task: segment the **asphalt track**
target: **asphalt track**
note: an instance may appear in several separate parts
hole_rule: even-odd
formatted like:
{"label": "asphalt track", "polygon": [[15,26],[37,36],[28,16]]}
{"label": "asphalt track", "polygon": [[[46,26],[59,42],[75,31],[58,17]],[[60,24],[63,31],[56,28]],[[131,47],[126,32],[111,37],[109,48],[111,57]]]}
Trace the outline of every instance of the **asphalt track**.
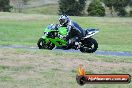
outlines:
{"label": "asphalt track", "polygon": [[[115,56],[119,56],[132,57],[132,52],[121,52],[107,51],[102,51],[98,50],[94,53],[97,55],[102,55]],[[10,46],[12,45],[8,46],[0,46],[1,50],[3,48],[9,49],[7,48],[21,49],[27,49],[36,50],[40,50],[36,47],[22,46],[17,46],[19,45],[15,46]],[[52,50],[58,51],[71,52],[81,52],[78,50],[72,50],[74,49],[68,50],[54,49]]]}

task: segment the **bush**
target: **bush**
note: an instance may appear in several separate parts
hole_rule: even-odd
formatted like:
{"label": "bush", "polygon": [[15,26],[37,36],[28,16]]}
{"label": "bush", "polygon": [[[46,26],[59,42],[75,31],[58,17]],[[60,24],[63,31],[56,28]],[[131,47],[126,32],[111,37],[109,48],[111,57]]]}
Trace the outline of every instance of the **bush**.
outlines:
{"label": "bush", "polygon": [[124,8],[120,8],[117,14],[119,16],[127,16],[128,13],[127,12]]}
{"label": "bush", "polygon": [[11,11],[9,10],[13,7],[10,6],[10,1],[8,0],[0,0],[0,11],[9,12]]}
{"label": "bush", "polygon": [[132,17],[132,9],[129,13],[129,16]]}
{"label": "bush", "polygon": [[88,9],[87,10],[89,16],[105,16],[105,9],[102,5],[100,1],[96,0],[93,0],[89,5]]}
{"label": "bush", "polygon": [[59,14],[64,14],[72,16],[78,16],[82,15],[82,11],[84,10],[86,2],[85,4],[85,1],[87,0],[59,0]]}

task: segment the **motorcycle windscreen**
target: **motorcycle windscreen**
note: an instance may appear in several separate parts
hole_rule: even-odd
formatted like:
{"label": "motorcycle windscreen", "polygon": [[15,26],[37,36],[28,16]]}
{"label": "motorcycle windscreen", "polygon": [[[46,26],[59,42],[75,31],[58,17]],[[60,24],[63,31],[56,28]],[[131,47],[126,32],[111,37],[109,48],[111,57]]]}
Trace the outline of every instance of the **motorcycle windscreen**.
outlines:
{"label": "motorcycle windscreen", "polygon": [[50,32],[52,28],[52,25],[48,25],[44,30],[44,32]]}

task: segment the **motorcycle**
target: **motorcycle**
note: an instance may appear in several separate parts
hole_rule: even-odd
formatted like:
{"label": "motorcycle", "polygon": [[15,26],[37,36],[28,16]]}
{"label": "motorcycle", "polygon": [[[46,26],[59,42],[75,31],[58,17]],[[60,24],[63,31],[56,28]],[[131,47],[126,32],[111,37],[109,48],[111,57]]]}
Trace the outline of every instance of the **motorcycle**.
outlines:
{"label": "motorcycle", "polygon": [[81,41],[77,42],[73,39],[73,41],[71,38],[72,43],[71,43],[70,47],[67,48],[67,43],[65,38],[62,37],[67,35],[67,29],[66,27],[62,27],[56,28],[58,27],[54,24],[51,24],[47,26],[44,31],[44,35],[39,39],[37,44],[40,50],[41,49],[46,49],[51,50],[56,47],[61,47],[61,49],[73,49],[78,50],[78,48],[81,52],[86,53],[92,53],[96,51],[98,47],[98,44],[96,40],[91,37],[100,31],[98,30],[100,29],[88,29],[84,30],[84,35],[86,36],[82,37]]}

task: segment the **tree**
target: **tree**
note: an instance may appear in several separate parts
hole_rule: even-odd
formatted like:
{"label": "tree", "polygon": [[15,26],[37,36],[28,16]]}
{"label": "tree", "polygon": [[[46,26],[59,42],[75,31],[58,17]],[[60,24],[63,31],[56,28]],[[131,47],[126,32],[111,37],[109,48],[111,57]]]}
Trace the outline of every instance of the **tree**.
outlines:
{"label": "tree", "polygon": [[29,0],[22,0],[24,5],[28,5],[27,4]]}
{"label": "tree", "polygon": [[[78,3],[79,1],[79,6],[81,7],[79,7],[81,12],[84,11],[86,4],[86,0],[79,0]],[[81,13],[84,14],[85,14],[85,12]]]}
{"label": "tree", "polygon": [[132,0],[129,0],[129,6],[132,6]]}
{"label": "tree", "polygon": [[86,3],[85,4],[86,0],[59,0],[59,14],[66,14],[72,16],[77,16],[82,15],[82,13],[85,7]]}
{"label": "tree", "polygon": [[105,8],[104,8],[99,0],[93,0],[89,5],[88,9],[87,10],[89,16],[105,16]]}
{"label": "tree", "polygon": [[129,13],[129,16],[132,17],[132,9]]}
{"label": "tree", "polygon": [[13,7],[10,6],[10,1],[8,0],[0,0],[0,11],[9,12],[11,11],[9,10]]}
{"label": "tree", "polygon": [[115,0],[103,0],[103,3],[108,7],[109,7],[110,12],[113,17],[113,5]]}
{"label": "tree", "polygon": [[[113,15],[113,14],[114,9],[117,13],[117,15],[121,16],[125,16],[127,14],[125,10],[125,7],[129,5],[131,5],[132,1],[130,0],[103,0],[104,4],[108,7],[109,7],[109,8],[111,12],[112,17]],[[123,12],[122,13],[122,11],[123,11]]]}
{"label": "tree", "polygon": [[118,16],[126,16],[127,14],[126,9],[125,11],[125,7],[129,5],[130,0],[115,0],[114,5],[113,3],[114,8],[117,13]]}
{"label": "tree", "polygon": [[124,8],[120,8],[118,11],[117,15],[120,16],[126,16],[128,14],[126,10]]}

